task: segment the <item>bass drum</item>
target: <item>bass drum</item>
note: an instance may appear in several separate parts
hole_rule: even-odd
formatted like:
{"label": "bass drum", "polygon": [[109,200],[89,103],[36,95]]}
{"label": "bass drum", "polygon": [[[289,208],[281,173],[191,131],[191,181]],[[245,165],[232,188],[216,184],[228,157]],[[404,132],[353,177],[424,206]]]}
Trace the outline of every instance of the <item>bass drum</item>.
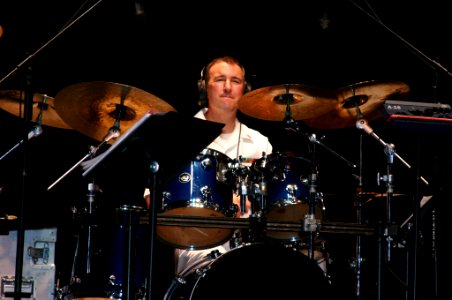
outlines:
{"label": "bass drum", "polygon": [[299,252],[278,244],[252,244],[233,249],[215,259],[207,258],[189,269],[183,271],[171,284],[164,298],[165,300],[188,299],[196,300],[213,299],[266,299],[271,295],[277,295],[279,299],[313,299],[320,300],[333,299],[331,294],[330,285],[322,270],[315,262]]}

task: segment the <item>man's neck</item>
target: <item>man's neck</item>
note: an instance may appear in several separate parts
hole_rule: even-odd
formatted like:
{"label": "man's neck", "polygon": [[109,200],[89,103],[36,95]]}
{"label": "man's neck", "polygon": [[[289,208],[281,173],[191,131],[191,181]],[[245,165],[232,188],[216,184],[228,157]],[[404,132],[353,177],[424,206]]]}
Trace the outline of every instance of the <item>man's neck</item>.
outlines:
{"label": "man's neck", "polygon": [[222,131],[224,133],[230,133],[234,130],[235,126],[236,118],[236,114],[231,112],[232,113],[224,113],[216,112],[212,109],[208,109],[205,115],[206,119],[210,121],[226,124]]}

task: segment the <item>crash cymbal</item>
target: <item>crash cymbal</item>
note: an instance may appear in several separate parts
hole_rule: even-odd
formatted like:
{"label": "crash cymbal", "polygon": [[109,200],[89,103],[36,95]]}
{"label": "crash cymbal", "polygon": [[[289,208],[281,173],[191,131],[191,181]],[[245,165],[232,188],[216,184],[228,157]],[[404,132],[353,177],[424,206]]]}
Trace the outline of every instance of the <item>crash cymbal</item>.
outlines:
{"label": "crash cymbal", "polygon": [[357,106],[364,119],[368,121],[373,121],[383,116],[383,107],[384,101],[390,98],[395,98],[399,99],[408,95],[410,89],[407,84],[397,81],[381,81],[373,80],[358,83],[339,89],[336,94],[338,101],[335,109],[319,118],[311,118],[303,121],[310,127],[322,129],[330,129],[352,127],[356,125],[358,111]]}
{"label": "crash cymbal", "polygon": [[286,115],[287,106],[289,106],[292,119],[297,120],[301,120],[315,118],[328,112],[335,109],[337,105],[336,95],[333,93],[325,92],[319,89],[300,84],[286,84],[266,87],[254,90],[243,95],[238,104],[239,110],[246,115],[263,120],[276,121],[283,121]]}
{"label": "crash cymbal", "polygon": [[55,108],[64,121],[75,129],[86,135],[99,141],[102,141],[112,127],[115,126],[115,122],[119,119],[119,127],[122,134],[137,121],[143,117],[148,111],[163,112],[176,111],[173,107],[161,99],[143,90],[131,86],[115,83],[99,81],[74,84],[67,87],[58,92],[55,98]]}
{"label": "crash cymbal", "polygon": [[[73,129],[63,121],[56,111],[54,105],[54,98],[47,96],[47,95],[35,93],[33,95],[32,114],[31,121],[50,126],[65,129]],[[18,90],[4,90],[0,92],[0,108],[17,117],[24,118],[24,108],[25,92]]]}

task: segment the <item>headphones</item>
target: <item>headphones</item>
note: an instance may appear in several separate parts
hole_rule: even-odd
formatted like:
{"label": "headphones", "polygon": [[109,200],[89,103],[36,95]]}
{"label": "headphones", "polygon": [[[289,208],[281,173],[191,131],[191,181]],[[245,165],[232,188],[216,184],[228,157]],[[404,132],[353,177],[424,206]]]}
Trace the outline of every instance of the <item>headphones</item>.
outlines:
{"label": "headphones", "polygon": [[[204,66],[201,71],[200,74],[200,78],[197,83],[199,95],[198,105],[201,106],[205,106],[207,102],[206,82],[204,74],[204,72],[207,66]],[[252,88],[250,84],[245,80],[244,83],[244,89],[243,94],[244,94],[252,90]]]}

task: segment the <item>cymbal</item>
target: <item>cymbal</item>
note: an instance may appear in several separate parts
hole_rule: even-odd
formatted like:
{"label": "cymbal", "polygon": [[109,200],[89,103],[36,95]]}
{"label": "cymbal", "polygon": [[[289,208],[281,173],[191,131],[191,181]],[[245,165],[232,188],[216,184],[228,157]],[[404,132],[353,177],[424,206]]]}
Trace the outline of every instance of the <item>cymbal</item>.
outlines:
{"label": "cymbal", "polygon": [[16,220],[17,218],[17,216],[13,215],[3,214],[5,215],[0,215],[0,221],[3,220],[8,220],[6,221],[12,220]]}
{"label": "cymbal", "polygon": [[[41,112],[40,123],[41,124],[64,129],[73,129],[63,121],[56,111],[54,105],[54,98],[47,96],[47,95],[35,93],[32,100],[32,113],[31,122],[39,122],[39,117]],[[0,92],[0,108],[17,117],[24,118],[24,110],[25,92],[18,90],[4,90]]]}
{"label": "cymbal", "polygon": [[148,111],[162,112],[176,111],[173,107],[161,99],[143,90],[131,86],[115,83],[98,81],[75,84],[67,87],[58,92],[55,98],[55,108],[64,121],[75,129],[84,134],[101,142],[118,120],[119,126],[122,134],[137,121],[143,117]]}
{"label": "cymbal", "polygon": [[283,121],[286,115],[287,108],[289,107],[292,119],[297,120],[303,120],[317,117],[335,109],[337,104],[337,100],[335,94],[322,91],[320,89],[300,84],[285,84],[266,87],[251,91],[243,95],[238,104],[238,109],[245,114],[259,119],[273,121]]}
{"label": "cymbal", "polygon": [[[367,199],[366,202],[369,202],[375,199],[378,199],[387,198],[388,194],[387,193],[379,192],[360,192],[362,193],[358,193],[357,195],[364,199],[364,198]],[[406,194],[400,193],[394,193],[390,195],[394,198],[398,198],[406,196]]]}
{"label": "cymbal", "polygon": [[319,118],[312,118],[303,121],[309,126],[314,128],[325,129],[343,128],[355,126],[358,119],[357,105],[363,118],[370,122],[383,116],[383,104],[386,99],[396,97],[398,98],[407,96],[409,92],[409,86],[404,83],[397,81],[382,81],[372,80],[357,83],[339,89],[336,93],[338,99],[336,108]]}

